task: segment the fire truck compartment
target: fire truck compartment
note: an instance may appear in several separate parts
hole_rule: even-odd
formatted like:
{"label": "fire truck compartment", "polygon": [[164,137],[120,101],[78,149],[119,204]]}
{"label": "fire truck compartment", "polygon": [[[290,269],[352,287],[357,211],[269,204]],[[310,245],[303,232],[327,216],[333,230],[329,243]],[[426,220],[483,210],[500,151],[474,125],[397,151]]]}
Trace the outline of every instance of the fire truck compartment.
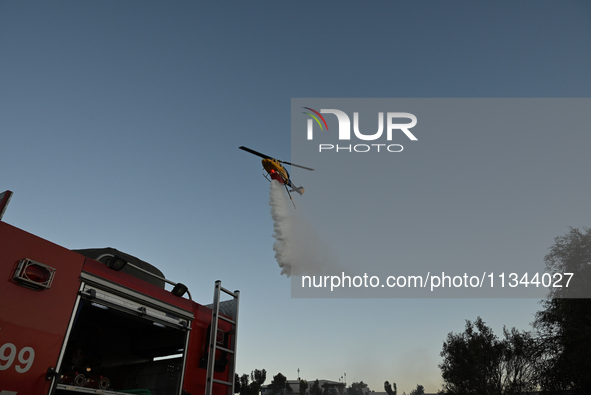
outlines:
{"label": "fire truck compartment", "polygon": [[60,376],[57,387],[57,394],[88,393],[135,393],[139,390],[152,395],[177,395],[180,391],[185,353],[191,316],[182,316],[173,306],[169,309],[145,295],[137,294],[123,288],[109,289],[91,284],[83,284],[76,313],[71,328],[58,372]]}

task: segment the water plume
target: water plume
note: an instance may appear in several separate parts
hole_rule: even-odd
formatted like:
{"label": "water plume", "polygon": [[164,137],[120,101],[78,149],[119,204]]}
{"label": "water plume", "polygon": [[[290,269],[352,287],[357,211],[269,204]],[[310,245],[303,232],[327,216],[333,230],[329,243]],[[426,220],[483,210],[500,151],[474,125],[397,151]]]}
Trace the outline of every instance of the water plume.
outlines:
{"label": "water plume", "polygon": [[297,212],[285,191],[285,187],[273,179],[270,184],[270,196],[271,216],[273,220],[274,232],[273,236],[276,240],[273,245],[276,260],[281,269],[281,274],[289,277],[293,275],[306,275],[325,274],[332,265],[333,260],[329,258],[327,250],[314,230]]}

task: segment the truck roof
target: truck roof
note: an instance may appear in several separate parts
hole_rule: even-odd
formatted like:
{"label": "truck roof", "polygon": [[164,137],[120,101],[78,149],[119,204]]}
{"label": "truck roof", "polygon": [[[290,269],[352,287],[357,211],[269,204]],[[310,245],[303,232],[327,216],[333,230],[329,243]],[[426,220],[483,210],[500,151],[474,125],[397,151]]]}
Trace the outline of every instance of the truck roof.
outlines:
{"label": "truck roof", "polygon": [[[96,260],[104,264],[108,258],[115,256],[119,256],[132,264],[152,273],[161,278],[165,278],[164,274],[154,266],[136,257],[118,250],[110,247],[100,248],[82,249],[72,250],[89,258]],[[121,271],[148,282],[164,289],[165,287],[165,282],[159,279],[142,272],[130,266],[125,266]]]}

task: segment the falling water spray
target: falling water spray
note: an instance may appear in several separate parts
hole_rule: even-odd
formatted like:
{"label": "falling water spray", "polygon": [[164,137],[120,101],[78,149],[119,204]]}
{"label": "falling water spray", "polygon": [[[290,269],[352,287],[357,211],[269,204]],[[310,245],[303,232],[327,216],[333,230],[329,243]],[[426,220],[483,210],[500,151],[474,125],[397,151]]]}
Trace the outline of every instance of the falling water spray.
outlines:
{"label": "falling water spray", "polygon": [[275,241],[273,247],[275,258],[281,269],[281,274],[289,277],[293,275],[303,275],[326,274],[334,264],[335,260],[329,258],[328,250],[324,245],[314,230],[295,209],[285,191],[283,185],[273,179],[270,184],[270,198],[271,214],[273,221]]}

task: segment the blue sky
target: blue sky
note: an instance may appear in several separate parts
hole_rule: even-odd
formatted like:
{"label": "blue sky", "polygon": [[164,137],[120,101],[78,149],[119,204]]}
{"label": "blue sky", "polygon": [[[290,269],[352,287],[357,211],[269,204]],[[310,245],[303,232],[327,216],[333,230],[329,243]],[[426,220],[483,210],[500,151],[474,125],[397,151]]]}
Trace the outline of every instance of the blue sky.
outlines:
{"label": "blue sky", "polygon": [[[323,300],[290,299],[290,280],[281,275],[274,258],[268,184],[262,179],[259,160],[237,149],[241,144],[288,161],[290,157],[290,99],[301,97],[337,98],[588,97],[591,90],[590,68],[591,6],[582,2],[500,2],[488,3],[403,1],[343,2],[236,2],[72,1],[38,2],[0,2],[0,185],[15,192],[4,221],[69,248],[114,247],[157,265],[170,279],[187,283],[195,300],[210,303],[215,279],[221,279],[225,287],[242,290],[238,373],[265,368],[270,376],[280,372],[292,380],[300,367],[302,378],[336,380],[346,372],[348,383],[362,380],[379,392],[385,380],[397,382],[400,390],[408,392],[420,382],[432,393],[439,389],[439,353],[447,332],[463,330],[465,320],[481,316],[500,335],[503,325],[527,330],[539,305],[537,300],[476,299],[416,300],[349,299]],[[556,225],[539,244],[550,246],[554,237],[566,233],[568,226],[589,226],[588,213],[562,219],[557,208]]]}

